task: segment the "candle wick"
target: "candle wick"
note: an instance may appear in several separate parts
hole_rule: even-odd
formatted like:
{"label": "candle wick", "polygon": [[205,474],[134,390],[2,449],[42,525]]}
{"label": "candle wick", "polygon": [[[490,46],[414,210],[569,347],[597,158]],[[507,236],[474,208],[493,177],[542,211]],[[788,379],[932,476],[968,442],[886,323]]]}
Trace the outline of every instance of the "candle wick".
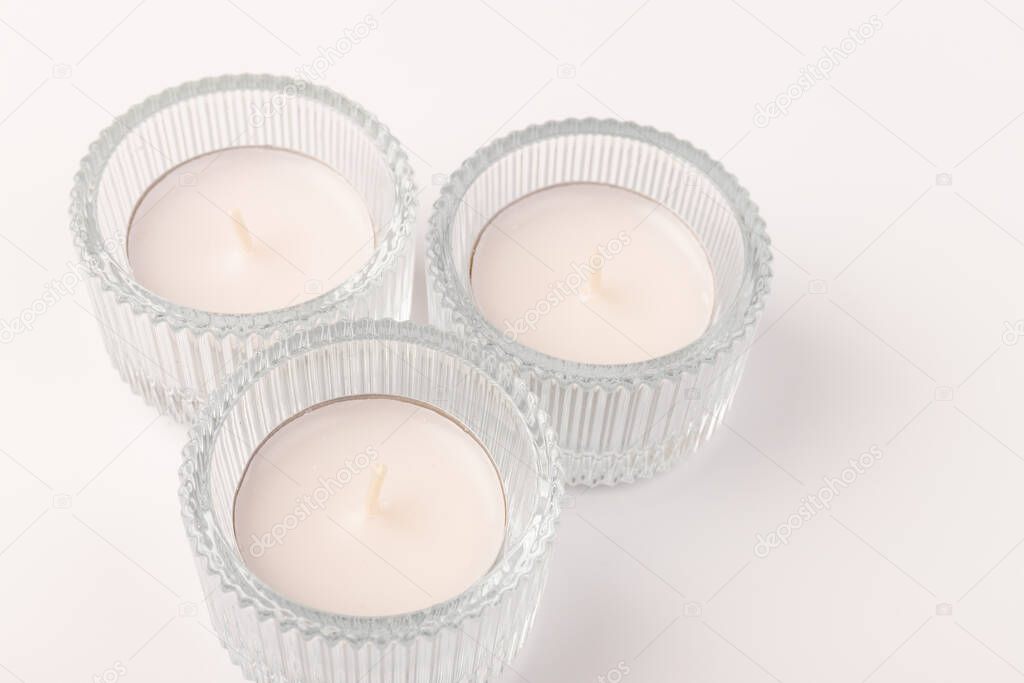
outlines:
{"label": "candle wick", "polygon": [[387,465],[383,464],[376,464],[373,468],[373,478],[370,484],[366,505],[366,513],[371,516],[379,514],[380,510],[380,500],[383,483],[388,471]]}
{"label": "candle wick", "polygon": [[579,296],[582,302],[586,302],[598,293],[601,287],[602,281],[602,268],[599,266],[590,270],[587,282],[582,286]]}
{"label": "candle wick", "polygon": [[235,208],[231,211],[230,216],[232,220],[236,236],[246,251],[252,251],[254,247],[254,243],[253,238],[244,221],[240,209]]}

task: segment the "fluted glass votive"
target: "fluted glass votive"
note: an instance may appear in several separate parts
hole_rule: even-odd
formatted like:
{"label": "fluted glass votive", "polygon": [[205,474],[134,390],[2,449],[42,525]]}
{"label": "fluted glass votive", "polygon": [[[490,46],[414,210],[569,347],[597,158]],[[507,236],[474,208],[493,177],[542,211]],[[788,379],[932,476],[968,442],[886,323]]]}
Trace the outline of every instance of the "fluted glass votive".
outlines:
{"label": "fluted glass votive", "polygon": [[[478,151],[451,176],[434,207],[427,244],[428,303],[433,324],[477,341],[514,364],[550,417],[565,464],[567,483],[591,486],[632,481],[653,476],[696,451],[717,428],[733,399],[769,288],[771,252],[765,226],[756,207],[738,181],[705,152],[669,134],[623,121],[587,119],[551,122],[515,132]],[[708,257],[714,293],[709,325],[701,336],[681,349],[647,360],[618,364],[585,363],[552,356],[525,345],[490,322],[481,311],[470,282],[473,258],[482,233],[496,215],[514,202],[539,191],[571,183],[592,183],[626,189],[654,201],[688,226]],[[673,310],[663,310],[658,315],[673,316]]]}
{"label": "fluted glass votive", "polygon": [[[185,83],[148,98],[116,119],[91,146],[75,178],[70,211],[73,236],[87,279],[98,323],[113,364],[131,388],[164,413],[186,422],[220,379],[237,366],[239,359],[303,326],[362,317],[408,318],[411,301],[414,243],[411,237],[416,205],[412,170],[398,141],[371,113],[335,91],[291,78],[262,75],[230,75]],[[145,193],[168,173],[190,159],[236,147],[270,148],[314,158],[340,175],[364,201],[372,226],[373,248],[365,264],[338,285],[325,291],[320,281],[308,280],[296,303],[279,309],[248,313],[222,313],[200,310],[172,302],[141,285],[128,259],[128,228]]]}
{"label": "fluted glass votive", "polygon": [[[248,679],[266,683],[364,683],[493,681],[520,649],[530,629],[543,587],[563,488],[557,447],[537,400],[507,362],[473,342],[410,323],[362,320],[308,328],[254,355],[228,379],[200,411],[191,432],[180,473],[182,512],[213,626],[226,650]],[[275,592],[247,567],[235,536],[233,517],[236,493],[253,454],[269,435],[296,414],[333,400],[368,395],[397,397],[433,407],[458,420],[490,454],[504,490],[507,511],[504,541],[494,565],[460,595],[418,611],[391,616],[350,616],[317,610],[294,602]]]}

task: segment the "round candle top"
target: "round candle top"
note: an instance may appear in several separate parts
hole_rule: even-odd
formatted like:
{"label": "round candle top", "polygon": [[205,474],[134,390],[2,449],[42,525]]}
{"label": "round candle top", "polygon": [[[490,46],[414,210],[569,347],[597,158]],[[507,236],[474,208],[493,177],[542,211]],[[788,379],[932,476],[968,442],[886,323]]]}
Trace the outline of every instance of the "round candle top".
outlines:
{"label": "round candle top", "polygon": [[593,364],[621,364],[643,361],[673,352],[700,337],[710,323],[714,298],[713,276],[707,254],[689,227],[674,213],[649,198],[623,188],[593,183],[571,183],[543,189],[521,198],[497,213],[480,234],[471,263],[471,289],[482,315],[508,338],[558,358]]}
{"label": "round candle top", "polygon": [[168,172],[149,188],[134,211],[128,234],[128,257],[135,279],[152,292],[179,305],[216,313],[252,313],[279,309],[311,299],[336,286],[364,266],[374,251],[375,237],[371,216],[361,196],[339,173],[316,159],[291,151],[265,147],[235,147],[192,158]]}
{"label": "round candle top", "polygon": [[505,496],[495,465],[482,445],[456,422],[432,408],[394,397],[373,396],[345,399],[321,405],[286,422],[265,441],[253,457],[238,489],[234,511],[235,536],[245,564],[275,591],[296,602],[325,611],[356,616],[385,616],[415,611],[460,595],[492,567],[503,543],[506,523]]}

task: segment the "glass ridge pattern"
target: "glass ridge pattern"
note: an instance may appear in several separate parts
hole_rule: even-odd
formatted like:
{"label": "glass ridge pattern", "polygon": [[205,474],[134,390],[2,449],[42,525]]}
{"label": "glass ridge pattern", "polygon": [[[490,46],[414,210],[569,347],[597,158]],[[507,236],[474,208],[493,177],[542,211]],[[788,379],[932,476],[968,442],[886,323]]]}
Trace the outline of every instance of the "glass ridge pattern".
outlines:
{"label": "glass ridge pattern", "polygon": [[[434,207],[427,239],[428,305],[432,324],[475,340],[513,363],[549,415],[565,462],[567,483],[592,486],[628,482],[656,475],[693,453],[714,433],[730,406],[769,291],[772,257],[765,225],[749,195],[723,166],[703,151],[667,133],[619,120],[571,119],[536,125],[507,135],[476,152],[450,177]],[[469,279],[470,259],[478,236],[493,216],[510,203],[539,189],[572,182],[602,183],[632,190],[661,203],[688,224],[706,249],[714,272],[716,300],[711,324],[703,336],[678,351],[642,362],[611,366],[586,364],[549,356],[511,340],[484,318],[474,302]]]}
{"label": "glass ridge pattern", "polygon": [[[537,400],[507,362],[471,341],[407,322],[362,320],[308,328],[256,354],[232,374],[201,410],[191,431],[180,471],[180,498],[186,534],[193,549],[213,628],[246,678],[263,683],[352,683],[495,681],[521,647],[531,627],[547,575],[548,560],[563,493],[563,475],[554,436]],[[504,545],[494,566],[463,594],[423,610],[398,616],[354,617],[323,612],[297,604],[275,593],[247,569],[235,541],[232,520],[234,495],[251,454],[268,433],[292,415],[328,400],[362,394],[392,395],[427,403],[460,420],[491,453],[507,494],[508,522]]]}
{"label": "glass ridge pattern", "polygon": [[[146,99],[115,120],[91,146],[75,177],[70,206],[71,228],[79,259],[86,271],[90,295],[107,350],[122,378],[151,404],[180,421],[187,421],[219,380],[236,366],[240,358],[305,326],[363,317],[407,318],[411,307],[416,191],[405,151],[383,124],[357,104],[330,89],[286,77],[244,74],[208,78],[176,86]],[[189,158],[244,144],[277,147],[311,156],[334,168],[361,193],[375,222],[377,249],[365,266],[342,284],[306,302],[278,310],[249,314],[217,314],[179,306],[141,287],[132,276],[126,253],[126,231],[136,202],[157,178]]]}

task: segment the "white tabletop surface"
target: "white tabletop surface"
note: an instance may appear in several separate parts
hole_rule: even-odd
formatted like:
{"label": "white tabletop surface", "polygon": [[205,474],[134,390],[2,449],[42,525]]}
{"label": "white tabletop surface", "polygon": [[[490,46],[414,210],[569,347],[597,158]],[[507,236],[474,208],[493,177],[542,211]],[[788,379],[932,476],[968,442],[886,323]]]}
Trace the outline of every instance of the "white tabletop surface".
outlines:
{"label": "white tabletop surface", "polygon": [[[1010,0],[723,2],[521,2],[486,0],[287,3],[247,0],[117,0],[99,4],[3,0],[0,4],[0,321],[18,317],[74,267],[65,211],[72,176],[89,143],[116,113],[163,87],[207,75],[242,71],[292,74],[368,16],[377,28],[320,77],[377,113],[410,148],[422,189],[420,234],[442,177],[488,139],[528,124],[568,116],[621,117],[667,129],[723,159],[760,204],[776,248],[773,293],[734,408],[714,440],[689,464],[646,484],[575,493],[561,526],[551,576],[532,636],[504,679],[532,683],[579,681],[770,681],[803,682],[1020,681],[1024,676],[1024,420],[1024,227],[1020,208],[1024,115],[1024,7]],[[185,431],[132,396],[109,366],[83,287],[46,305],[31,329],[0,345],[0,683],[241,681],[209,629],[178,513],[176,468]],[[786,524],[807,497],[875,445],[881,455],[824,509],[794,528],[786,544],[758,558],[756,537]],[[755,112],[791,86],[798,96],[784,115],[755,121]],[[834,53],[862,23],[875,29],[841,57]],[[805,74],[828,49],[833,66],[828,80]],[[418,263],[415,318],[424,319],[422,266]]]}

